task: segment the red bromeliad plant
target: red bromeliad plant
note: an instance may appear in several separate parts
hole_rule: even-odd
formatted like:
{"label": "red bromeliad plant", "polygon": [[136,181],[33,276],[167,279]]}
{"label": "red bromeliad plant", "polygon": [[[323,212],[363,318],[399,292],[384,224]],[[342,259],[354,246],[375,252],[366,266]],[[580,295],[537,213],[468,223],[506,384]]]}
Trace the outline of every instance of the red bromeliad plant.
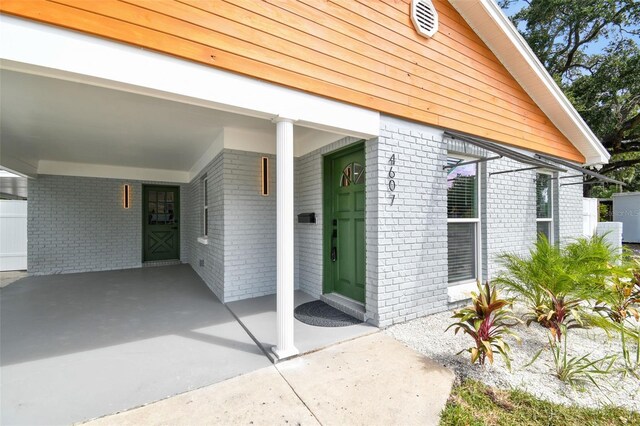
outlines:
{"label": "red bromeliad plant", "polygon": [[543,304],[539,306],[539,313],[537,322],[548,328],[553,338],[559,342],[562,340],[563,330],[583,327],[579,312],[581,299],[571,299],[566,295],[557,295],[546,289],[542,289],[548,294],[550,302],[549,305]]}
{"label": "red bromeliad plant", "polygon": [[487,358],[493,364],[493,354],[494,350],[498,351],[502,356],[508,368],[510,369],[509,346],[504,340],[505,335],[511,335],[519,341],[519,337],[508,328],[521,321],[513,316],[510,309],[512,302],[498,298],[498,293],[495,285],[490,286],[488,282],[482,285],[478,282],[478,294],[472,292],[472,305],[455,312],[452,317],[459,320],[450,325],[445,331],[454,326],[456,335],[460,329],[474,339],[475,346],[465,350],[471,353],[471,363],[479,362],[483,366]]}

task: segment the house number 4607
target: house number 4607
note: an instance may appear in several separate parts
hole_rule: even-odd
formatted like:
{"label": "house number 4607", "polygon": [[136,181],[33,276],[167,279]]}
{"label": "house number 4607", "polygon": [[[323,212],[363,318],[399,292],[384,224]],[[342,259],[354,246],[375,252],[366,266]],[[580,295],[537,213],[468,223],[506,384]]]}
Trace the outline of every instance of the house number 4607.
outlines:
{"label": "house number 4607", "polygon": [[395,176],[396,174],[394,170],[393,171],[396,161],[396,155],[393,153],[388,162],[390,167],[388,174],[388,189],[390,193],[391,197],[391,205],[393,205],[396,197],[396,195],[394,192],[396,188]]}

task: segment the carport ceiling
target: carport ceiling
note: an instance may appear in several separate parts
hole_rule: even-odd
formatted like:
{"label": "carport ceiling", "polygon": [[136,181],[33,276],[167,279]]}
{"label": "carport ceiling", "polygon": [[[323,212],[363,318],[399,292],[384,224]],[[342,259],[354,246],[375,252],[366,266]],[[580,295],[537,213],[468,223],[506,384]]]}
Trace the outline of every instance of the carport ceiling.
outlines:
{"label": "carport ceiling", "polygon": [[[232,127],[270,136],[275,142],[275,125],[269,121],[172,101],[84,84],[6,70],[0,72],[1,95],[0,134],[2,145],[2,155],[17,159],[34,167],[42,160],[58,161],[156,169],[189,171],[194,164],[207,150],[223,127]],[[299,136],[315,130],[300,129]]]}

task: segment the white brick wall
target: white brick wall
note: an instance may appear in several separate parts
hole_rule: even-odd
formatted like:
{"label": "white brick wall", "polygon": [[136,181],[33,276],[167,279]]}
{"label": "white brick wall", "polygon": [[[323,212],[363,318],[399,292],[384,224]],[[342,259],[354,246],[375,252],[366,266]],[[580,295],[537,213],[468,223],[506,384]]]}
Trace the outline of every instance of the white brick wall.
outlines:
{"label": "white brick wall", "polygon": [[[508,158],[503,158],[481,163],[481,179],[482,272],[483,280],[491,279],[499,274],[500,270],[497,259],[500,254],[508,252],[526,256],[537,238],[535,181],[537,170],[529,170],[500,174],[492,173],[525,168],[529,166]],[[556,241],[563,244],[581,235],[582,185],[559,186],[564,180],[555,179],[551,182],[553,186],[554,232]],[[459,142],[448,142],[449,151],[482,157],[496,155]]]}
{"label": "white brick wall", "polygon": [[[206,283],[223,302],[227,302],[276,293],[276,164],[274,155],[268,155],[270,167],[270,196],[260,195],[261,175],[261,158],[264,154],[225,149],[189,185],[192,202],[189,207],[195,212],[189,226],[188,244],[190,248],[189,262]],[[196,240],[202,233],[203,188],[202,177],[206,174],[208,179],[209,203],[209,236],[207,246]],[[200,260],[204,260],[204,266],[200,266]]]}
{"label": "white brick wall", "polygon": [[[562,184],[573,183],[579,181],[579,179],[572,178],[570,179],[559,179],[556,183],[556,193],[559,200],[556,204],[559,208],[558,221],[556,232],[560,237],[560,243],[565,244],[570,242],[576,238],[582,236],[582,211],[583,185],[568,185],[562,186]],[[575,175],[575,172],[569,171],[565,173],[559,173],[560,177],[570,175]]]}
{"label": "white brick wall", "polygon": [[505,171],[528,167],[522,163],[506,158],[489,161],[483,164],[482,182],[484,186],[482,211],[483,249],[483,280],[491,279],[499,273],[500,269],[497,263],[497,256],[505,252],[510,252],[525,256],[536,239],[536,199],[535,186],[536,170],[530,170],[501,174],[490,176],[494,172]]}
{"label": "white brick wall", "polygon": [[[276,191],[275,178],[277,174],[275,156],[249,152],[224,149],[224,164],[224,302],[276,293]],[[262,156],[269,156],[270,172],[270,193],[267,197],[260,194],[261,182],[261,165],[260,161]]]}
{"label": "white brick wall", "polygon": [[[140,267],[142,263],[142,183],[176,185],[169,183],[145,182],[114,179],[44,175],[40,175],[28,181],[28,271],[33,274],[49,274],[108,270]],[[184,224],[187,220],[187,202],[186,187],[181,185],[181,220]],[[132,188],[131,208],[123,209],[123,184],[130,184]],[[186,259],[186,232],[183,226],[181,237],[181,258]]]}
{"label": "white brick wall", "polygon": [[[367,310],[374,323],[385,326],[457,306],[447,303],[446,173],[443,169],[448,151],[483,157],[495,155],[462,143],[442,140],[442,131],[417,124],[383,116],[380,140],[367,143],[367,186],[377,188],[377,195],[367,203]],[[481,167],[481,210],[483,279],[490,278],[500,272],[495,257],[506,251],[526,254],[536,238],[536,221],[535,170],[495,175],[490,173],[521,168],[527,166],[507,158],[485,162]],[[580,185],[559,187],[559,180],[554,180],[556,232],[562,243],[581,234],[582,189]],[[391,207],[387,186],[388,160],[393,153],[397,153],[396,184],[396,203]]]}
{"label": "white brick wall", "polygon": [[[382,327],[451,308],[447,301],[447,193],[445,164],[448,151],[477,155],[488,155],[480,150],[442,139],[442,130],[382,115],[380,137],[365,142],[366,192],[366,315],[372,323]],[[271,195],[260,196],[260,154],[225,149],[188,185],[181,185],[181,258],[188,262],[217,296],[225,302],[276,293],[276,158],[270,154]],[[44,175],[29,183],[29,272],[39,274],[130,268],[141,266],[142,247],[141,210],[142,182]],[[481,167],[482,201],[483,278],[492,277],[498,272],[496,256],[505,250],[525,254],[535,239],[535,170],[490,176],[492,172],[521,168],[523,164],[507,159],[489,161]],[[345,138],[295,160],[295,214],[316,212],[317,224],[295,224],[295,256],[296,286],[318,298],[322,292],[322,226],[323,156],[358,140],[354,138]],[[580,235],[582,228],[582,189],[581,185],[561,186],[555,180],[556,234],[563,243]],[[202,177],[205,173],[209,180],[209,244],[205,245],[196,242],[202,231]],[[394,204],[389,189],[389,158],[396,154]],[[132,208],[122,209],[122,185],[132,184]]]}
{"label": "white brick wall", "polygon": [[[188,207],[190,212],[187,232],[188,262],[220,300],[224,300],[224,212],[223,205],[224,201],[223,182],[223,153],[219,153],[212,161],[189,185],[189,203]],[[203,178],[206,174],[208,180],[209,226],[209,240],[207,245],[200,244],[197,240],[203,233]],[[200,266],[200,261],[204,261],[204,265]]]}
{"label": "white brick wall", "polygon": [[[388,117],[381,116],[381,134],[377,142],[371,141],[366,146],[367,176],[367,187],[375,190],[376,198],[367,203],[367,311],[373,322],[382,327],[447,309],[447,238],[446,215],[446,173],[442,167],[445,163],[447,150],[446,145],[432,128]],[[396,154],[395,178],[396,186],[396,198],[392,206],[388,186],[389,158]]]}

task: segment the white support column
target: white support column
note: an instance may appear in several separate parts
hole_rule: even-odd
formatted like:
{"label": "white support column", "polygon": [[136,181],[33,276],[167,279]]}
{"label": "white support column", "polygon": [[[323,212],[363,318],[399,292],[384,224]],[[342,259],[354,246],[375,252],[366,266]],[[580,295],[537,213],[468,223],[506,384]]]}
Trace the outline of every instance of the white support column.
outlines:
{"label": "white support column", "polygon": [[295,120],[279,117],[274,120],[277,126],[277,141],[276,154],[277,176],[277,311],[277,346],[272,349],[278,359],[284,359],[295,355],[299,353],[294,344],[294,206],[294,167],[293,144],[293,124]]}

